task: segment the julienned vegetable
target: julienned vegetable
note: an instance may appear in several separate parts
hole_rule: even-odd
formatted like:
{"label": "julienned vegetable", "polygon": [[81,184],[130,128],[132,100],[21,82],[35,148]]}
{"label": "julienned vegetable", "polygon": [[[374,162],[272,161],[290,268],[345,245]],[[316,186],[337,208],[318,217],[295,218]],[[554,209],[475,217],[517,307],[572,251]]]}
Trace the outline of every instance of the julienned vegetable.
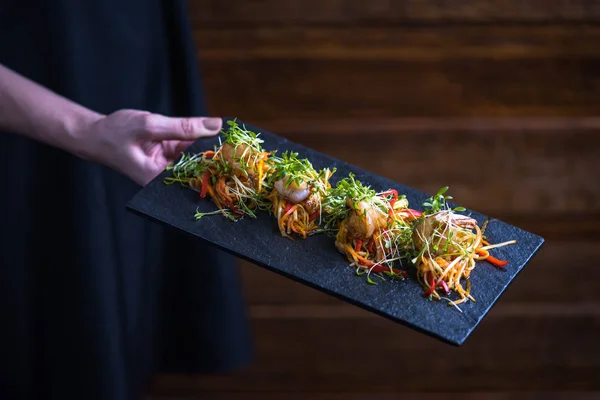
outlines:
{"label": "julienned vegetable", "polygon": [[270,205],[267,196],[271,189],[270,183],[267,177],[269,173],[269,158],[271,154],[262,148],[262,141],[257,134],[240,126],[234,121],[228,121],[229,129],[221,133],[225,140],[215,150],[187,156],[184,154],[178,162],[168,167],[173,173],[173,177],[167,178],[165,183],[169,184],[179,182],[199,191],[202,198],[208,194],[219,210],[209,213],[196,213],[195,218],[199,219],[209,215],[220,214],[234,221],[246,216],[256,218],[257,210],[267,210]]}
{"label": "julienned vegetable", "polygon": [[[476,261],[485,259],[497,265],[507,265],[490,256],[487,251],[491,248],[476,220],[459,212],[465,209],[461,207],[451,209],[446,201],[453,198],[443,194],[449,189],[445,187],[425,202],[425,209],[421,216],[415,221],[413,232],[414,255],[411,261],[417,268],[417,279],[424,289],[424,295],[436,299],[442,299],[440,291],[447,296],[453,291],[459,295],[459,299],[449,301],[449,305],[455,306],[468,300],[475,301],[471,293],[471,287],[469,278],[476,265]],[[515,243],[515,240],[492,246],[497,247]],[[461,282],[466,281],[466,288]]]}
{"label": "julienned vegetable", "polygon": [[[492,245],[484,235],[487,220],[480,229],[476,220],[460,213],[466,211],[463,207],[451,208],[447,201],[453,198],[445,195],[449,187],[444,187],[424,202],[422,211],[410,208],[406,197],[393,188],[378,192],[358,181],[352,173],[340,180],[334,187],[329,182],[336,170],[326,168],[318,170],[306,159],[298,158],[298,153],[284,152],[280,157],[273,151],[265,151],[258,135],[233,121],[228,121],[229,128],[222,131],[224,141],[216,149],[196,154],[182,154],[181,159],[168,167],[173,175],[165,179],[166,184],[179,183],[199,191],[201,198],[210,197],[217,207],[214,212],[202,213],[196,212],[196,218],[219,214],[236,221],[246,216],[255,218],[258,210],[266,211],[275,216],[281,235],[290,239],[297,237],[304,238],[317,233],[325,233],[335,238],[335,246],[347,259],[358,275],[366,274],[368,283],[375,284],[370,275],[383,279],[387,277],[405,279],[410,275],[402,269],[413,268],[425,296],[433,300],[446,299],[451,307],[475,298],[471,291],[470,276],[478,261],[486,261],[499,268],[505,267],[509,260],[500,260],[488,254],[491,249],[517,243],[514,240]],[[448,298],[453,292],[459,296],[454,300]]]}
{"label": "julienned vegetable", "polygon": [[408,202],[404,196],[399,196],[397,190],[391,189],[379,193],[356,180],[354,174],[339,181],[335,188],[329,190],[324,201],[325,225],[326,229],[335,233],[335,247],[344,254],[351,263],[358,271],[362,269],[369,273],[389,272],[389,275],[404,278],[408,276],[405,272],[393,268],[392,265],[404,258],[410,248],[407,241],[410,235],[411,226],[409,221],[413,219],[410,213],[406,213]]}
{"label": "julienned vegetable", "polygon": [[317,171],[308,159],[299,159],[297,153],[286,152],[280,157],[274,156],[269,160],[270,172],[268,179],[273,188],[267,198],[272,204],[272,213],[276,216],[281,236],[292,238],[293,233],[305,238],[317,230],[319,221],[316,219],[321,215],[322,205],[322,200],[330,186],[329,180],[336,170],[325,169]]}

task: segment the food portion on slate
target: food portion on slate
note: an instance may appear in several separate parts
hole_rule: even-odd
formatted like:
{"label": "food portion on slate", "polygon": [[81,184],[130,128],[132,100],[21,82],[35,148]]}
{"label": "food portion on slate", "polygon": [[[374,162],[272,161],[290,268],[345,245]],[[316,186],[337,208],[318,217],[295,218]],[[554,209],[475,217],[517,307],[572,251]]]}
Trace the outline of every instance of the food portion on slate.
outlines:
{"label": "food portion on slate", "polygon": [[316,171],[308,159],[298,159],[298,153],[284,152],[281,157],[273,156],[270,160],[270,168],[269,180],[272,184],[272,189],[267,198],[272,204],[271,212],[275,215],[281,235],[293,239],[290,235],[294,233],[304,238],[318,231],[321,220],[323,200],[331,186],[329,180],[335,171],[328,168]]}
{"label": "food portion on slate", "polygon": [[173,177],[167,179],[167,184],[178,182],[200,191],[200,197],[204,198],[208,194],[219,208],[213,213],[196,213],[196,219],[213,214],[221,214],[230,219],[234,220],[247,216],[255,218],[257,210],[268,210],[269,206],[266,196],[272,186],[269,180],[271,169],[269,161],[270,153],[263,150],[261,145],[262,141],[254,133],[244,130],[236,123],[231,122],[229,130],[221,132],[226,141],[217,148],[197,154],[187,155],[183,154],[177,163],[167,168],[173,170]]}
{"label": "food portion on slate", "polygon": [[[223,139],[214,149],[194,154],[183,154],[180,159],[167,168],[172,174],[163,181],[167,184],[178,183],[198,191],[202,200],[209,196],[217,207],[216,211],[194,214],[197,220],[213,215],[221,215],[235,222],[246,216],[254,219],[260,211],[272,214],[282,236],[294,240],[321,233],[333,237],[332,245],[346,257],[359,276],[365,274],[368,283],[375,284],[374,279],[396,279],[402,281],[408,278],[405,268],[415,268],[417,279],[423,290],[423,295],[429,299],[446,300],[451,307],[468,300],[477,301],[472,292],[469,278],[479,261],[485,260],[500,269],[508,263],[490,255],[491,249],[516,243],[515,239],[492,245],[484,233],[488,219],[480,227],[475,219],[460,213],[466,210],[462,207],[450,208],[448,201],[453,197],[445,195],[449,187],[444,187],[422,204],[422,211],[410,208],[406,196],[392,188],[378,193],[365,182],[360,182],[351,172],[332,187],[330,180],[336,168],[316,170],[308,159],[299,159],[297,153],[285,151],[277,157],[277,149],[263,149],[260,134],[247,129],[234,121],[227,121],[229,127],[221,131]],[[449,296],[453,293],[459,297],[452,300]]]}

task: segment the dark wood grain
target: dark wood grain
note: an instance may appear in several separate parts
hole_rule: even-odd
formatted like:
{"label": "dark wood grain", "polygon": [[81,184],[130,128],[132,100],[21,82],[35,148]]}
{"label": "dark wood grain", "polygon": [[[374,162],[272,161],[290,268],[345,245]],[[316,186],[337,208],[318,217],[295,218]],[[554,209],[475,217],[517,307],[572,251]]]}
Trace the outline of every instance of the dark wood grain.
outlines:
{"label": "dark wood grain", "polygon": [[485,134],[502,131],[523,133],[532,132],[543,133],[547,135],[574,135],[574,140],[579,135],[600,130],[600,116],[566,117],[562,116],[540,117],[531,116],[515,117],[496,117],[484,116],[462,117],[453,116],[447,117],[418,117],[390,118],[330,118],[317,120],[297,118],[281,118],[253,121],[257,125],[283,134],[320,135],[326,134],[337,135],[345,135],[366,131],[389,135],[409,132],[422,131],[443,133],[447,131],[455,132],[460,131]]}
{"label": "dark wood grain", "polygon": [[276,26],[211,28],[200,25],[194,33],[204,70],[213,114],[241,115],[247,118],[326,118],[424,116],[521,116],[594,115],[600,110],[599,95],[600,88],[599,59],[600,28],[595,25],[570,27],[559,25],[528,27],[498,26],[374,27],[361,28]]}
{"label": "dark wood grain", "polygon": [[597,58],[600,38],[600,26],[594,25],[547,25],[531,27],[494,25],[485,27],[468,25],[424,27],[404,26],[370,27],[308,26],[275,26],[267,25],[258,27],[200,27],[194,31],[194,37],[202,60],[227,60],[240,62],[250,59],[266,59],[295,60],[302,59],[360,61],[368,60],[407,61],[438,61],[446,59],[520,59]]}
{"label": "dark wood grain", "polygon": [[[597,350],[597,338],[600,331],[600,316],[561,317],[542,315],[533,319],[531,316],[490,319],[483,322],[468,344],[460,349],[450,347],[419,334],[378,318],[358,319],[314,319],[310,318],[257,320],[254,324],[257,335],[257,362],[252,366],[232,374],[187,380],[191,393],[203,391],[278,391],[301,392],[324,391],[337,393],[368,392],[463,392],[467,386],[470,391],[549,391],[560,390],[583,391],[599,391],[600,383],[596,378],[600,365],[600,354]],[[186,377],[174,377],[179,383],[163,381],[163,385],[186,386]]]}
{"label": "dark wood grain", "polygon": [[239,63],[228,60],[207,60],[204,64],[207,90],[212,99],[211,112],[220,115],[236,115],[247,120],[251,118],[330,118],[429,116],[549,116],[563,115],[576,116],[595,115],[600,109],[600,58],[572,59],[493,59],[469,58],[434,61],[421,60],[407,61],[366,59],[349,62],[344,60],[284,59],[252,59]]}
{"label": "dark wood grain", "polygon": [[600,4],[593,0],[509,0],[497,1],[475,0],[462,0],[458,2],[450,0],[402,0],[398,1],[382,0],[365,1],[361,0],[272,0],[250,1],[226,0],[191,0],[191,16],[193,23],[200,25],[211,24],[215,25],[248,23],[279,24],[377,24],[470,22],[474,23],[491,22],[529,23],[538,22],[590,22],[600,20]]}
{"label": "dark wood grain", "polygon": [[[201,398],[211,400],[231,400],[235,399],[254,400],[278,400],[282,399],[291,400],[366,400],[395,400],[399,398],[399,393],[373,393],[357,391],[356,393],[338,393],[322,392],[298,393],[286,391],[272,392],[256,392],[252,393],[223,391],[218,393],[201,392]],[[561,400],[565,399],[586,400],[597,400],[600,396],[600,392],[563,392],[559,393],[547,392],[526,393],[518,392],[486,392],[464,393],[401,393],[402,400],[437,400],[441,398],[449,400],[535,400],[543,399],[548,400]],[[147,400],[193,400],[197,397],[190,397],[185,392],[181,397],[168,394],[164,397],[159,395],[151,397]],[[182,385],[178,382],[173,384]],[[169,389],[165,390],[170,393]]]}

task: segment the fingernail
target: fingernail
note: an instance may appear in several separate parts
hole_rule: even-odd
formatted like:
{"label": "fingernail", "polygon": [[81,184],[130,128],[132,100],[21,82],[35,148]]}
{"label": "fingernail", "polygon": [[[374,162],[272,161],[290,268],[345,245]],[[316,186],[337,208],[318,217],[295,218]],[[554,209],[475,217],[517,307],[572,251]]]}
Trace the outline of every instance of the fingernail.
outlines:
{"label": "fingernail", "polygon": [[215,131],[220,130],[222,126],[222,122],[221,118],[207,118],[203,120],[203,126],[207,129],[213,131]]}

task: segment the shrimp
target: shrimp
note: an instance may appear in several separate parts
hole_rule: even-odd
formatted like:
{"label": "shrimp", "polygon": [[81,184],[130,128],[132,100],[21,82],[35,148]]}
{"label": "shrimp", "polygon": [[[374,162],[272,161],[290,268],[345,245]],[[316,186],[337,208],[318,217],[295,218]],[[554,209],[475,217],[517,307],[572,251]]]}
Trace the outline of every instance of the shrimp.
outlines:
{"label": "shrimp", "polygon": [[449,253],[455,253],[460,252],[459,245],[473,237],[471,230],[475,228],[477,224],[476,220],[467,216],[456,214],[450,211],[443,211],[436,214],[427,216],[416,225],[413,236],[413,240],[418,250],[421,250],[429,245],[429,251],[436,256],[442,256]]}
{"label": "shrimp", "polygon": [[382,229],[387,226],[387,215],[377,208],[365,201],[358,202],[355,207],[353,202],[348,198],[347,204],[352,210],[349,215],[347,225],[348,233],[355,238],[367,239],[373,236],[374,232]]}
{"label": "shrimp", "polygon": [[317,211],[318,211],[321,203],[321,198],[320,194],[316,191],[312,191],[312,193],[303,201],[303,205],[308,214],[312,214]]}
{"label": "shrimp", "polygon": [[[249,146],[243,143],[240,144],[235,147],[228,143],[222,145],[221,154],[221,159],[231,166],[233,172],[237,175],[243,172],[244,169],[248,172],[253,172],[256,165],[257,158],[254,150]],[[242,163],[247,165],[251,169],[243,168]]]}
{"label": "shrimp", "polygon": [[309,187],[306,182],[302,182],[298,185],[297,183],[293,181],[288,185],[288,178],[287,176],[275,182],[274,186],[277,191],[282,197],[295,204],[297,204],[309,198],[311,192]]}

